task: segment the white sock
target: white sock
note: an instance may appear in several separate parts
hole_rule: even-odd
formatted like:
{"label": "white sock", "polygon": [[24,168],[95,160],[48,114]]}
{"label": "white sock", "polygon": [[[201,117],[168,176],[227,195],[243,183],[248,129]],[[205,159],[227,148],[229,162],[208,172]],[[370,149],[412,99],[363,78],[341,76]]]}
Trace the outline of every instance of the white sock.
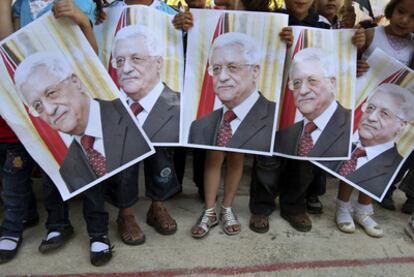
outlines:
{"label": "white sock", "polygon": [[374,214],[374,212],[372,204],[366,204],[368,205],[361,204],[357,202],[355,205],[355,214],[356,218],[360,221],[363,221],[364,225],[366,225],[369,227],[373,227],[378,225],[370,216]]}
{"label": "white sock", "polygon": [[339,223],[353,222],[352,214],[352,206],[350,202],[351,201],[345,202],[339,199],[336,199],[336,222]]}
{"label": "white sock", "polygon": [[99,252],[109,249],[109,245],[101,242],[93,242],[91,246],[91,251],[94,252]]}
{"label": "white sock", "polygon": [[20,239],[16,237],[6,236],[1,236],[0,239],[0,250],[13,250],[17,247],[17,243],[14,241],[6,239],[4,238],[9,238],[13,239],[17,241]]}
{"label": "white sock", "polygon": [[49,233],[48,234],[46,240],[47,241],[55,237],[57,237],[61,235],[61,233],[57,231],[53,231]]}

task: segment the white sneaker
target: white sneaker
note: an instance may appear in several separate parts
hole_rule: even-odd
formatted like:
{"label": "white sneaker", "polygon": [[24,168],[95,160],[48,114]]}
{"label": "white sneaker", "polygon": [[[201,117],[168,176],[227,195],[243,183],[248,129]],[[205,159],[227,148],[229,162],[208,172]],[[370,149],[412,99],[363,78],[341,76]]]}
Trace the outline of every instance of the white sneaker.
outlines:
{"label": "white sneaker", "polygon": [[364,205],[357,203],[356,203],[355,207],[355,211],[354,218],[359,225],[364,228],[365,232],[370,236],[372,237],[379,238],[383,236],[383,231],[382,229],[371,217],[374,213],[372,204]]}
{"label": "white sneaker", "polygon": [[336,206],[335,221],[337,226],[340,231],[347,233],[351,233],[355,232],[355,225],[352,216],[352,206],[350,202],[345,202],[338,199],[336,199]]}

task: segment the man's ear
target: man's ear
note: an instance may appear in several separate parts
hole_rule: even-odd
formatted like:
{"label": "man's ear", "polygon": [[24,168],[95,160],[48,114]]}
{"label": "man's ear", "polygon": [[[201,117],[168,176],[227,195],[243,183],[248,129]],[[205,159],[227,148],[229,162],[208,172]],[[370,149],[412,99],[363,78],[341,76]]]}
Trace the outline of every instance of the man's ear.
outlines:
{"label": "man's ear", "polygon": [[156,63],[158,71],[159,72],[161,72],[161,70],[163,67],[163,58],[161,56],[157,56],[159,57],[156,57]]}
{"label": "man's ear", "polygon": [[332,87],[333,86],[335,89],[336,85],[336,77],[332,76],[328,78],[330,79],[329,80]]}
{"label": "man's ear", "polygon": [[406,122],[408,121],[398,120],[399,122],[399,126],[397,127],[399,127],[397,131],[397,135],[396,133],[397,136],[401,135],[404,131],[408,123]]}
{"label": "man's ear", "polygon": [[260,73],[260,65],[254,65],[253,68],[253,76],[255,81],[257,81],[259,79]]}
{"label": "man's ear", "polygon": [[81,87],[81,82],[78,76],[74,73],[73,72],[70,76],[70,81],[74,84],[80,89]]}

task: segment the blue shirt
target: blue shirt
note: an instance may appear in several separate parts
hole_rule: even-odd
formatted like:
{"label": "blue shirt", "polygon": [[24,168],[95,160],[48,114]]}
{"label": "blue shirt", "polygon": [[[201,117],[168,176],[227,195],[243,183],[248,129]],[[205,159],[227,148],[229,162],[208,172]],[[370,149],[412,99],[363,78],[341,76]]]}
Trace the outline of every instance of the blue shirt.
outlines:
{"label": "blue shirt", "polygon": [[[34,19],[30,9],[29,0],[17,0],[13,5],[13,16],[19,18],[20,22],[20,28],[21,28],[33,21],[37,18],[44,14],[52,9],[53,3],[47,5]],[[92,0],[74,0],[74,3],[79,7],[81,11],[87,15],[92,24],[94,24],[96,19],[96,3]]]}

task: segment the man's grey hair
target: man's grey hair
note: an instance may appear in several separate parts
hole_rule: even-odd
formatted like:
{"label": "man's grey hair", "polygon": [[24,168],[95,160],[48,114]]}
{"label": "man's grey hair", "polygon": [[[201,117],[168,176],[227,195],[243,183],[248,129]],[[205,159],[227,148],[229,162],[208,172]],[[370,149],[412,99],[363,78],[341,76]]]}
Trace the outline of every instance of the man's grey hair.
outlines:
{"label": "man's grey hair", "polygon": [[132,38],[136,38],[143,37],[148,50],[150,56],[162,56],[163,53],[161,48],[165,45],[161,45],[161,41],[147,26],[143,25],[129,25],[119,30],[116,35],[113,42],[112,47],[112,57],[115,58],[115,54],[116,46],[118,41]]}
{"label": "man's grey hair", "polygon": [[320,48],[305,48],[297,53],[294,57],[291,64],[289,71],[289,79],[292,80],[293,69],[296,64],[306,61],[313,61],[315,60],[320,62],[320,65],[325,77],[336,77],[337,73],[337,65],[336,67],[337,62],[332,56],[332,55],[328,53],[324,50]]}
{"label": "man's grey hair", "polygon": [[399,107],[399,111],[390,111],[395,113],[395,115],[404,120],[408,122],[414,122],[414,93],[408,89],[395,84],[389,83],[384,83],[375,88],[369,95],[367,99],[367,103],[369,103],[372,97],[378,92],[382,92],[393,97],[396,103]]}
{"label": "man's grey hair", "polygon": [[244,57],[247,64],[254,65],[260,65],[262,56],[261,50],[259,48],[253,38],[243,33],[235,32],[230,32],[222,35],[216,38],[211,47],[209,53],[208,60],[210,65],[212,65],[211,61],[212,59],[212,55],[215,49],[221,47],[234,45],[242,47],[242,54]]}
{"label": "man's grey hair", "polygon": [[[46,69],[46,71],[52,74],[60,80],[63,80],[69,76],[74,73],[73,69],[69,63],[60,54],[48,52],[38,52],[31,55],[22,61],[17,67],[14,75],[15,85],[20,98],[27,104],[21,92],[22,85],[24,84],[35,71],[42,67]],[[44,78],[48,78],[45,75]]]}

